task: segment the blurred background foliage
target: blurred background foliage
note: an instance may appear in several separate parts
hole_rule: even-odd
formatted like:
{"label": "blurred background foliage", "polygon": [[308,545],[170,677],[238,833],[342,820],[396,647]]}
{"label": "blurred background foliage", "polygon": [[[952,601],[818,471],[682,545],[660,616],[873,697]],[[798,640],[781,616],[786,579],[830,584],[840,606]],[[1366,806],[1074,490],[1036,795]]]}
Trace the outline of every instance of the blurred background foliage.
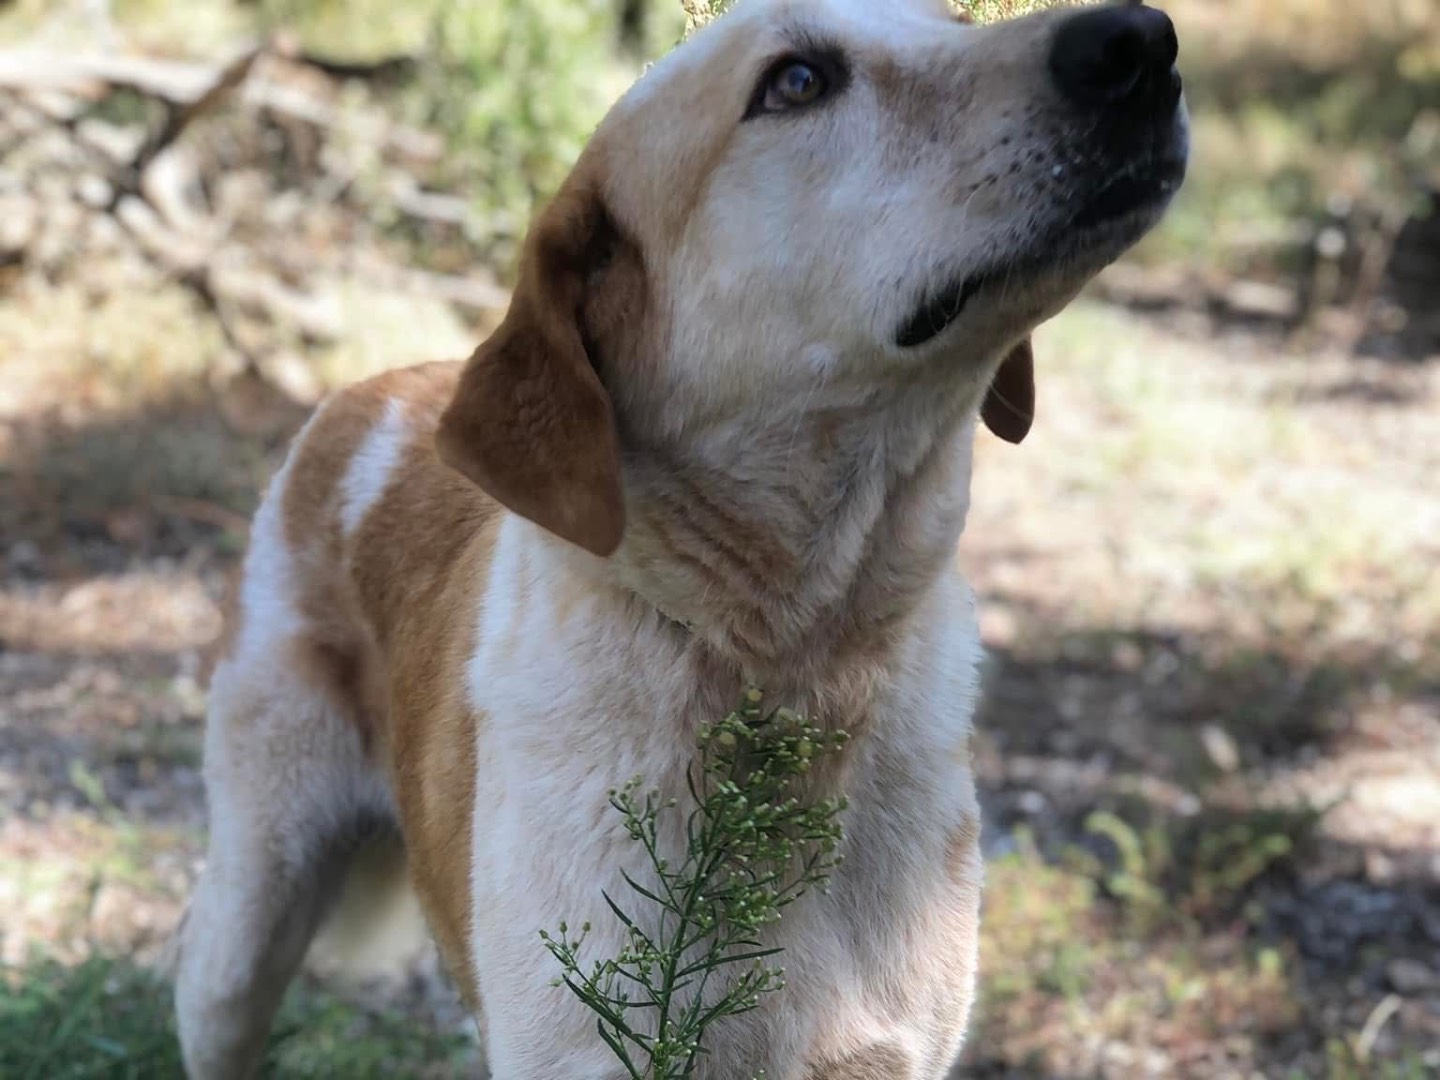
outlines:
{"label": "blurred background foliage", "polygon": [[[1165,224],[1037,337],[1041,421],[1020,451],[982,439],[962,562],[977,588],[991,667],[975,746],[990,862],[981,998],[966,1075],[1412,1078],[1440,1075],[1440,460],[1440,4],[1429,0],[1172,0],[1195,135],[1190,177]],[[520,236],[614,97],[713,6],[699,0],[0,0],[0,1076],[169,1076],[176,1068],[162,979],[166,944],[204,847],[198,764],[204,662],[258,493],[306,410],[330,387],[397,364],[465,354],[502,316]],[[290,1005],[269,1066],[275,1076],[454,1076],[475,1054],[432,953],[371,938],[317,954],[315,974]],[[1028,0],[965,0],[981,21],[1020,13]],[[188,107],[231,72],[238,80],[200,111]],[[397,938],[413,938],[414,909],[399,905]]]}
{"label": "blurred background foliage", "polygon": [[[1343,0],[1182,0],[1177,7],[1185,28],[1182,59],[1195,118],[1196,164],[1178,210],[1145,250],[1153,260],[1181,260],[1197,270],[1270,274],[1313,272],[1317,236],[1338,218],[1362,250],[1368,234],[1429,205],[1440,178],[1440,23],[1432,0],[1384,0],[1360,5]],[[182,6],[170,0],[115,0],[108,13],[116,33],[146,49],[187,55],[252,34],[283,32],[330,60],[365,64],[400,58],[414,63],[394,101],[405,116],[442,132],[447,141],[446,181],[464,186],[481,216],[487,240],[510,251],[538,199],[554,188],[605,109],[645,63],[679,40],[687,18],[679,0],[419,0],[398,7],[373,0],[199,0]],[[57,21],[48,0],[11,0],[1,33],[13,40]],[[1011,15],[1033,5],[1013,0],[969,0],[962,4],[983,20]],[[98,5],[72,5],[76,21]]]}

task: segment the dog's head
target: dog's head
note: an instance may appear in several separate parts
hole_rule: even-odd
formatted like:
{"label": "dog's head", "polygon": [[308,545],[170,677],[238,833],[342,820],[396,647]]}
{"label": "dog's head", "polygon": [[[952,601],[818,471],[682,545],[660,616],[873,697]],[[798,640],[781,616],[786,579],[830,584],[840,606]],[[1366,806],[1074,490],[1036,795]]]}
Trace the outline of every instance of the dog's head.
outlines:
{"label": "dog's head", "polygon": [[975,409],[1000,436],[1019,442],[1033,414],[1033,375],[1027,334],[1155,223],[1183,178],[1188,142],[1173,28],[1163,13],[1137,4],[1050,12],[989,27],[969,25],[939,0],[741,0],[734,10],[656,64],[608,114],[562,190],[531,227],[512,306],[502,327],[472,358],[438,436],[443,457],[516,512],[598,554],[615,550],[624,528],[620,446],[693,442],[759,414],[780,418],[821,401],[880,402],[887,386],[922,383]]}

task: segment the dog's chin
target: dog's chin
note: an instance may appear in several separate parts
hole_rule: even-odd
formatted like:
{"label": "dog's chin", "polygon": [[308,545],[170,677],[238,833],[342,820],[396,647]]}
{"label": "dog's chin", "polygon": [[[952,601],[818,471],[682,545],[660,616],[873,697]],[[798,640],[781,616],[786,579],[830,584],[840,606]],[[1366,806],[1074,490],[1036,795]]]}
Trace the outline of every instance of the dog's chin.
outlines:
{"label": "dog's chin", "polygon": [[926,295],[896,332],[895,343],[902,348],[917,348],[940,336],[977,302],[992,297],[1038,318],[1074,295],[1084,283],[1135,243],[1160,220],[1183,179],[1186,159],[1181,156],[1113,174],[1102,184],[1091,188],[1083,199],[1059,212],[1013,251],[947,281],[941,288]]}

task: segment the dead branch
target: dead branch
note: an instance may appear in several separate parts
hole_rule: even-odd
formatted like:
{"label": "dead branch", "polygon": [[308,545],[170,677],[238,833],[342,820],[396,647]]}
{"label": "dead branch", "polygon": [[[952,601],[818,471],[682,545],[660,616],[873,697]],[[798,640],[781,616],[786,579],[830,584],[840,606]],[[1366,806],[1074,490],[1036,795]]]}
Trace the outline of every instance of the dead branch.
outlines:
{"label": "dead branch", "polygon": [[386,87],[400,86],[414,79],[420,66],[417,57],[403,54],[385,57],[370,61],[345,61],[331,58],[308,51],[299,50],[283,54],[288,60],[317,70],[333,78],[345,80],[359,80]]}
{"label": "dead branch", "polygon": [[1384,283],[1385,275],[1401,233],[1409,216],[1408,212],[1392,209],[1384,215],[1379,223],[1362,242],[1360,263],[1353,295],[1349,307],[1351,326],[1345,345],[1352,351],[1357,348],[1369,327],[1376,300]]}
{"label": "dead branch", "polygon": [[485,281],[418,270],[397,270],[390,273],[373,275],[379,282],[400,291],[442,300],[472,312],[492,313],[505,310],[511,296],[507,290]]}
{"label": "dead branch", "polygon": [[114,89],[125,89],[144,96],[183,105],[197,101],[216,80],[218,72],[212,65],[111,54],[57,53],[44,50],[0,50],[0,87],[23,93],[53,91],[91,99],[101,97]]}
{"label": "dead branch", "polygon": [[[444,152],[439,135],[389,123],[380,110],[346,110],[319,75],[365,78],[276,43],[249,46],[229,61],[215,65],[111,54],[68,54],[0,49],[0,98],[6,105],[0,132],[26,150],[15,171],[1,174],[7,211],[0,223],[0,263],[24,263],[36,250],[36,208],[53,205],[78,212],[45,233],[62,252],[99,254],[141,263],[194,298],[250,379],[298,402],[286,364],[298,342],[334,341],[346,333],[342,280],[355,278],[381,289],[439,300],[483,321],[505,308],[509,293],[483,277],[426,272],[397,265],[380,244],[365,244],[380,217],[371,201],[384,201],[384,221],[402,217],[472,236],[479,232],[466,199],[428,190],[419,175]],[[150,122],[119,126],[97,114],[94,105],[120,93],[138,95],[151,107]],[[185,138],[223,107],[250,122],[230,125],[219,140]],[[362,169],[374,167],[377,149],[383,156],[378,184],[352,188]],[[270,139],[277,125],[320,151],[297,154],[294,139]],[[346,244],[358,238],[360,255]]]}
{"label": "dead branch", "polygon": [[[174,108],[195,110],[181,126],[216,104],[233,86],[227,86],[227,69],[241,81],[249,69],[110,54],[63,54],[40,50],[0,50],[0,89],[30,96],[52,91],[95,101],[116,90],[127,90]],[[330,103],[270,79],[249,79],[235,99],[245,107],[297,120],[326,130],[341,126],[342,116]],[[430,165],[443,155],[443,141],[431,133],[357,118],[347,125],[347,131],[411,161]],[[204,101],[211,91],[217,94],[216,100]]]}
{"label": "dead branch", "polygon": [[211,286],[216,295],[241,309],[260,313],[275,321],[293,326],[312,341],[332,341],[344,334],[343,314],[333,294],[321,293],[304,293],[288,287],[271,275],[259,271],[236,269],[213,269],[209,275]]}
{"label": "dead branch", "polygon": [[208,87],[193,100],[182,104],[171,103],[163,126],[140,150],[131,166],[137,178],[155,158],[177,140],[194,120],[219,106],[247,77],[262,51],[259,46],[251,46],[221,68]]}

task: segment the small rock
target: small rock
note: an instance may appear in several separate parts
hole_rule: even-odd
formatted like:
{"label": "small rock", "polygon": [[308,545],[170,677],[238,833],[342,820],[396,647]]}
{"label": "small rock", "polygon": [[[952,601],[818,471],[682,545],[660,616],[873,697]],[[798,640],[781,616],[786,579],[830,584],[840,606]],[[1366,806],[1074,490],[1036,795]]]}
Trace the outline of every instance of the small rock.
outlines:
{"label": "small rock", "polygon": [[1391,961],[1386,967],[1386,975],[1390,984],[1398,993],[1408,996],[1419,996],[1440,991],[1440,973],[1420,961],[1402,957]]}
{"label": "small rock", "polygon": [[1382,886],[1393,886],[1399,878],[1398,869],[1394,859],[1384,852],[1376,848],[1364,851],[1363,860],[1366,879],[1372,884]]}
{"label": "small rock", "polygon": [[1222,728],[1215,724],[1205,724],[1200,731],[1200,740],[1211,761],[1222,773],[1233,773],[1238,769],[1240,762],[1239,751],[1233,738]]}
{"label": "small rock", "polygon": [[17,570],[27,570],[40,565],[40,549],[28,540],[18,540],[10,546],[10,564]]}
{"label": "small rock", "polygon": [[103,209],[108,206],[114,195],[114,190],[111,184],[102,177],[88,174],[79,178],[76,185],[76,195],[84,204],[93,209]]}
{"label": "small rock", "polygon": [[1020,794],[1017,800],[1018,808],[1024,813],[1031,816],[1036,816],[1044,812],[1048,805],[1048,801],[1042,792],[1029,790]]}
{"label": "small rock", "polygon": [[1137,672],[1143,667],[1145,660],[1145,654],[1138,644],[1130,640],[1119,640],[1114,646],[1112,652],[1112,662],[1118,670],[1129,673]]}

